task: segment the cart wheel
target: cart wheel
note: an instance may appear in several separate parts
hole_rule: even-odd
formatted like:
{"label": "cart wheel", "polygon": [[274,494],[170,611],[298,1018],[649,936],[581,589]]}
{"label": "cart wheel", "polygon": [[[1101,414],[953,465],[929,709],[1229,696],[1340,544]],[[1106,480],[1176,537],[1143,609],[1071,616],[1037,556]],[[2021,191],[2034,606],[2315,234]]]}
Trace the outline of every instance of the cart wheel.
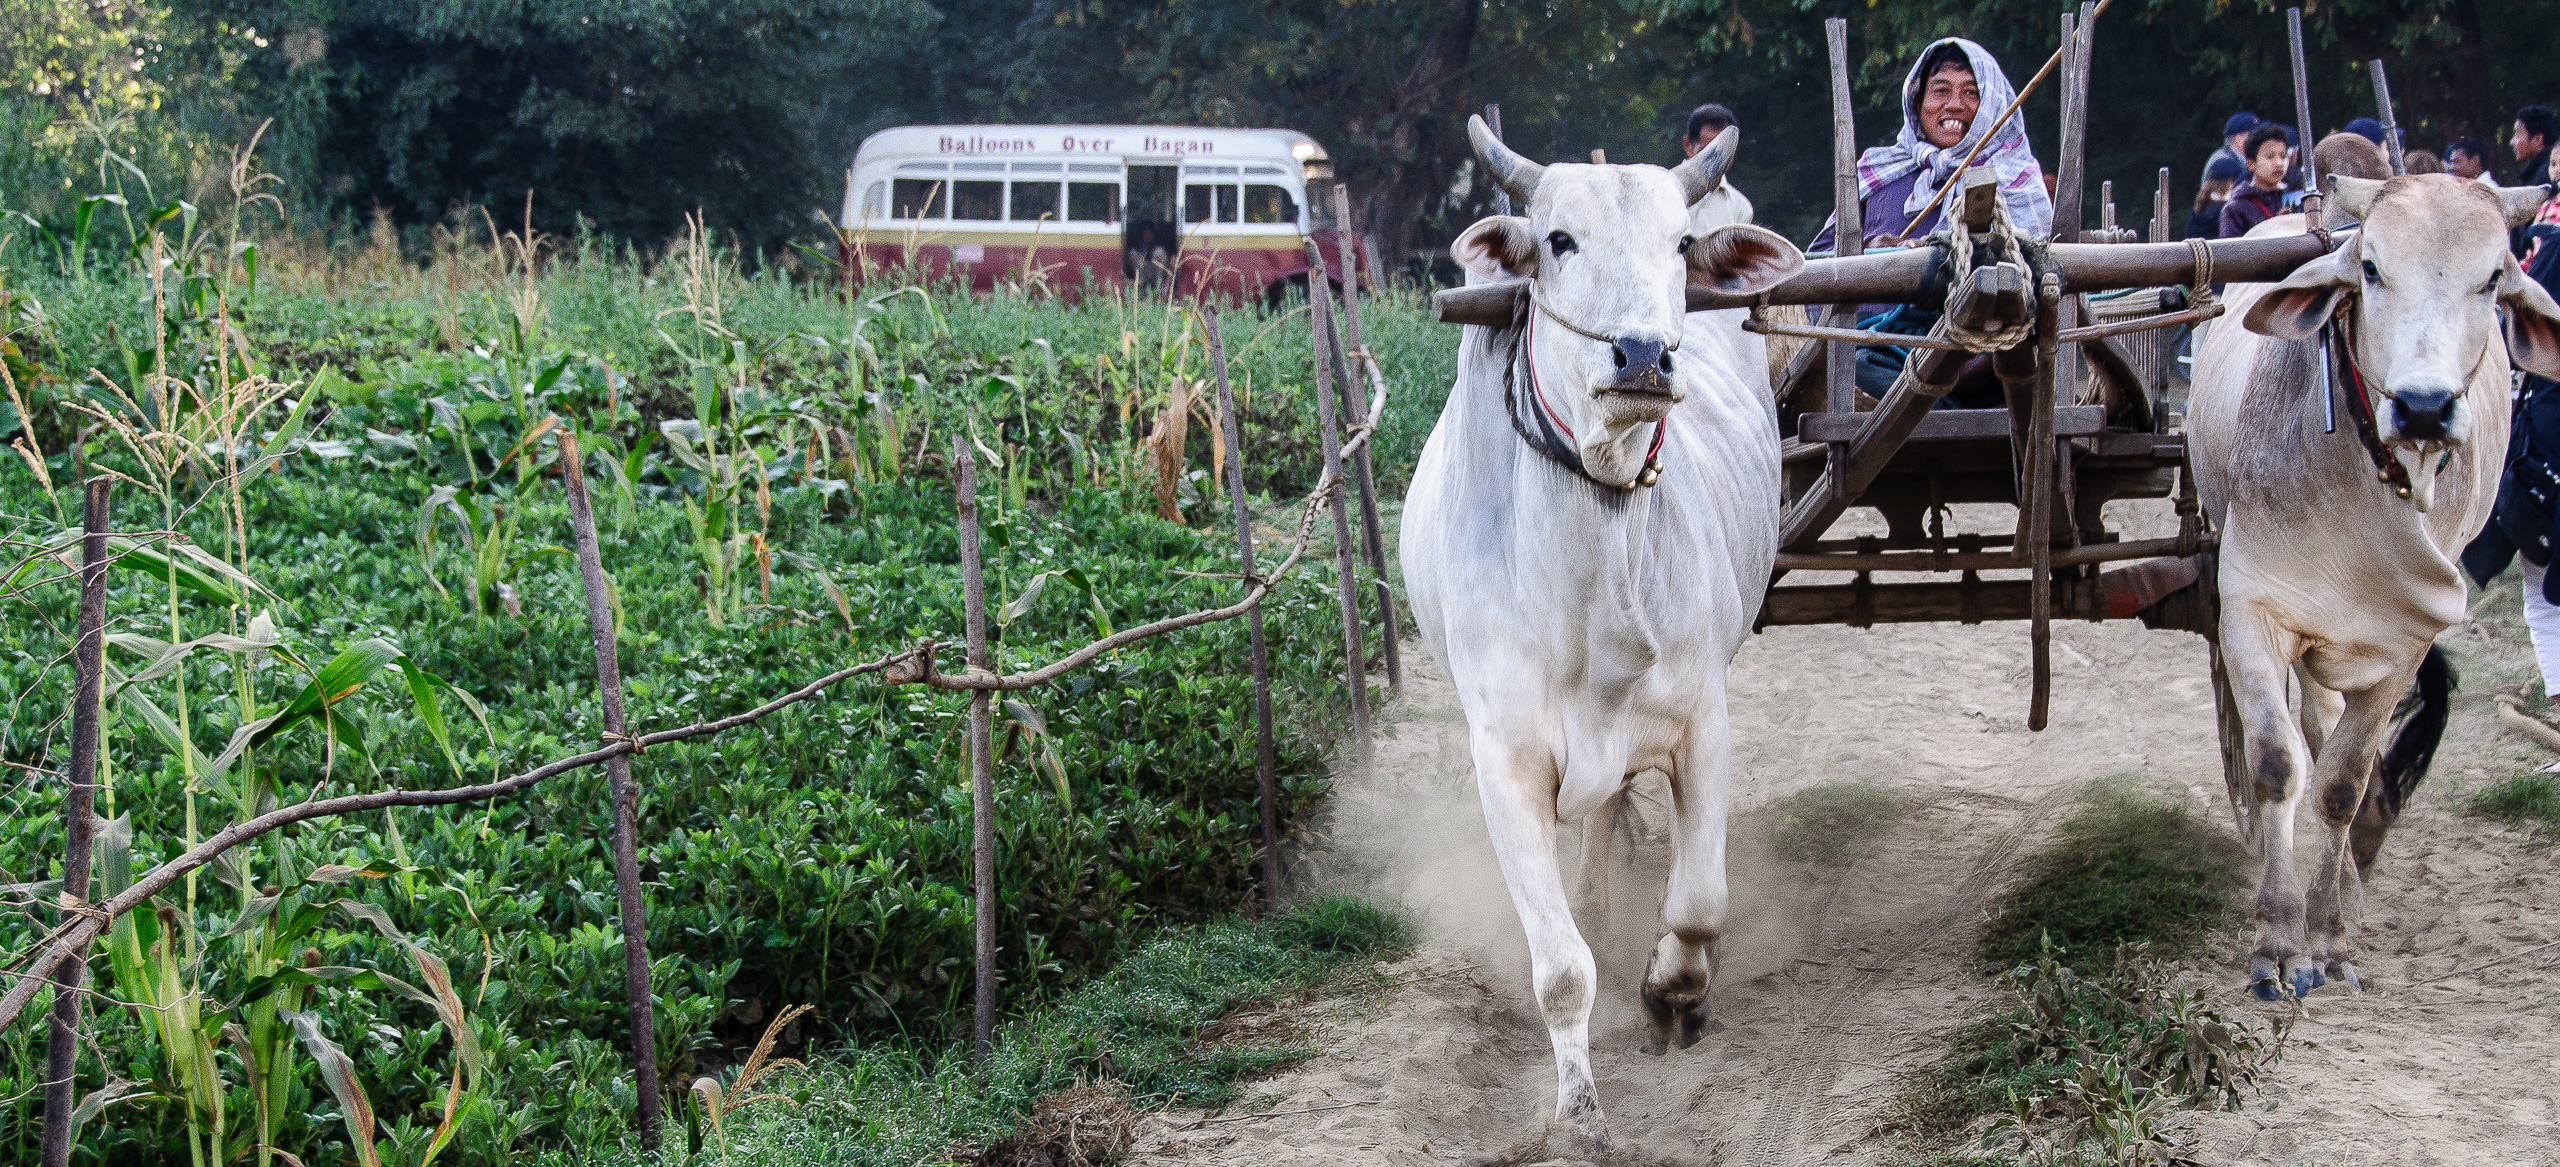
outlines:
{"label": "cart wheel", "polygon": [[2258,809],[2252,791],[2252,780],[2248,772],[2244,727],[2216,638],[2208,635],[2209,665],[2212,676],[2218,742],[2226,783],[2227,796],[2235,817],[2235,825],[2248,852],[2252,857],[2259,857]]}

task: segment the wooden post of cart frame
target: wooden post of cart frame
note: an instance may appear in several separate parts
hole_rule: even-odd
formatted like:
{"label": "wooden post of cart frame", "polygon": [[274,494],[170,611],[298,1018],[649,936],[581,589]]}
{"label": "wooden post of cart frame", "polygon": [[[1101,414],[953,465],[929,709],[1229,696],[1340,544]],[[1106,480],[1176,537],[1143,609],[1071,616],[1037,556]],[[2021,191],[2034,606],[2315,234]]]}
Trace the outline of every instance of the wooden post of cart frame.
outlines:
{"label": "wooden post of cart frame", "polygon": [[2061,17],[2062,45],[2060,111],[2061,120],[2058,165],[2053,211],[2052,241],[2058,243],[2077,242],[2084,226],[2082,187],[2085,176],[2085,114],[2087,57],[2083,49],[2088,30],[2085,21],[2090,5],[2083,4],[2078,14],[2067,12]]}
{"label": "wooden post of cart frame", "polygon": [[2407,174],[2404,149],[2397,126],[2394,109],[2382,60],[2374,59],[2369,62],[2369,69],[2376,96],[2379,116],[2384,131],[2385,145],[2392,175],[2396,177]]}
{"label": "wooden post of cart frame", "polygon": [[[1824,22],[1831,74],[1834,139],[1835,201],[1834,255],[1844,257],[1862,255],[1864,239],[1857,169],[1857,149],[1852,112],[1845,18],[1829,18]],[[1826,412],[1845,413],[1854,410],[1855,386],[1855,344],[1843,341],[1828,341],[1826,352]],[[1853,326],[1859,306],[1855,301],[1832,305],[1820,323],[1838,327]]]}
{"label": "wooden post of cart frame", "polygon": [[[2308,160],[2311,130],[2311,114],[2308,99],[2307,70],[2301,8],[2288,8],[2287,20],[2297,131],[2304,159]],[[2322,197],[2317,181],[2309,184],[2303,198],[2303,212],[2310,221],[2319,221]]]}

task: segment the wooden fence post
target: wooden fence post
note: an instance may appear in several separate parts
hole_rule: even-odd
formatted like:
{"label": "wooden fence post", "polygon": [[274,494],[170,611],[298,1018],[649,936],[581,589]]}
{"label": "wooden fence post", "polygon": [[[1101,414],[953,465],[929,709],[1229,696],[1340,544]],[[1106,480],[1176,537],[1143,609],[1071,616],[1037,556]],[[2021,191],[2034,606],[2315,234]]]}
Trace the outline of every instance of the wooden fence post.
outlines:
{"label": "wooden fence post", "polygon": [[[625,961],[626,996],[632,1028],[631,1055],[637,1089],[637,1123],[644,1148],[655,1149],[660,1139],[663,1103],[655,1047],[653,992],[642,885],[636,857],[636,787],[627,753],[606,760],[613,821],[610,843]],[[557,438],[600,695],[606,741],[627,740],[628,732],[609,586],[603,571],[594,517],[583,479],[582,454],[575,433],[564,425]]]}
{"label": "wooden fence post", "polygon": [[[1266,911],[1276,906],[1282,891],[1277,820],[1276,756],[1262,612],[1259,605],[1247,614],[1251,673],[1255,698],[1258,804],[1262,841],[1261,867]],[[1240,570],[1249,589],[1257,576],[1250,510],[1245,492],[1240,427],[1228,373],[1220,320],[1214,306],[1203,302],[1201,309],[1217,393],[1216,404],[1226,451],[1226,480],[1239,546]]]}
{"label": "wooden fence post", "polygon": [[[81,588],[75,631],[75,678],[71,759],[62,811],[65,827],[64,873],[59,902],[66,920],[88,907],[95,801],[101,732],[104,625],[111,478],[101,474],[84,482]],[[54,970],[54,999],[48,1038],[40,1155],[43,1167],[68,1167],[85,960],[76,954]]]}
{"label": "wooden fence post", "polygon": [[[974,688],[970,694],[968,734],[973,830],[973,902],[975,914],[973,1060],[982,1066],[991,1053],[997,1007],[995,859],[990,690]],[[973,455],[965,435],[954,435],[952,451],[963,583],[968,666],[972,673],[990,669],[983,570],[980,549]]]}
{"label": "wooden fence post", "polygon": [[[1356,288],[1359,268],[1356,236],[1341,226],[1349,221],[1350,207],[1346,185],[1337,183],[1333,189],[1337,218],[1337,254],[1344,266],[1342,330],[1328,338],[1335,356],[1336,386],[1345,426],[1357,426],[1366,422],[1365,395],[1359,373],[1359,359],[1371,359],[1364,349]],[[1365,444],[1355,453],[1354,466],[1359,493],[1364,551],[1372,571],[1379,604],[1383,651],[1390,687],[1400,691],[1402,678],[1398,633],[1378,508],[1370,447]]]}
{"label": "wooden fence post", "polygon": [[1319,426],[1325,473],[1333,478],[1335,494],[1331,501],[1340,598],[1354,733],[1360,759],[1365,763],[1370,755],[1370,713],[1365,685],[1365,653],[1358,609],[1358,584],[1340,449],[1342,440],[1335,413],[1332,356],[1330,349],[1330,295],[1322,290],[1327,268],[1313,240],[1305,244],[1311,270],[1310,303]]}

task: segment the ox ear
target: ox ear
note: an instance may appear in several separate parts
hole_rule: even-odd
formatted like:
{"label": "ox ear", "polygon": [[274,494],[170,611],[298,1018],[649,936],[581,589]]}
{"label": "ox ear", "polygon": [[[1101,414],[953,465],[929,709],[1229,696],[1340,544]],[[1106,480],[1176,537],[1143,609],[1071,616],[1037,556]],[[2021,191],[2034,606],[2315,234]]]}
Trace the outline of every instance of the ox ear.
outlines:
{"label": "ox ear", "polygon": [[[2251,332],[2287,340],[2303,340],[2314,336],[2334,315],[2339,299],[2355,286],[2356,248],[2351,243],[2304,264],[2258,299],[2247,312],[2242,323]],[[2341,202],[2345,199],[2345,184],[2362,180],[2340,179]]]}
{"label": "ox ear", "polygon": [[2508,228],[2513,230],[2531,223],[2542,206],[2553,196],[2555,187],[2549,185],[2495,188]]}
{"label": "ox ear", "polygon": [[1731,294],[1748,294],[1763,291],[1787,280],[1805,268],[1804,256],[1790,241],[1770,230],[1755,225],[1740,224],[1721,227],[1692,242],[1686,254],[1695,282]]}
{"label": "ox ear", "polygon": [[2511,255],[2506,258],[2499,300],[2506,309],[2505,331],[2510,360],[2515,367],[2546,378],[2560,378],[2560,306],[2540,283],[2526,276]]}
{"label": "ox ear", "polygon": [[2361,178],[2343,174],[2326,175],[2324,181],[2341,209],[2360,222],[2365,218],[2373,202],[2386,184],[2385,180]]}
{"label": "ox ear", "polygon": [[1516,216],[1487,216],[1469,227],[1451,245],[1451,256],[1471,274],[1487,280],[1534,275],[1537,256],[1537,242],[1532,233],[1528,219]]}

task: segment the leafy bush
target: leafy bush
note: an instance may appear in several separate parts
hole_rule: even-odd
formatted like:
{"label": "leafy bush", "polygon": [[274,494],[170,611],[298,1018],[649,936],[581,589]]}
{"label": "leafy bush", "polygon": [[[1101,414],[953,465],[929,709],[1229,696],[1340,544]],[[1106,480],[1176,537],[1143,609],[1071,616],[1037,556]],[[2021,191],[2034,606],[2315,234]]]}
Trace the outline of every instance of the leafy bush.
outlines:
{"label": "leafy bush", "polygon": [[2003,974],[2000,983],[2014,995],[2011,1007],[1958,1033],[1952,1053],[1903,1095],[1896,1126],[1923,1144],[1941,1144],[1986,1114],[2000,1117],[1982,1143],[2040,1164],[2164,1165],[2172,1161],[2156,1120],[2175,1104],[2236,1108],[2280,1053],[2292,1021],[2227,1013],[2210,1004],[2204,991],[2179,987],[2143,948],[2129,948],[2100,975],[2083,976],[2046,944],[2031,961]]}

